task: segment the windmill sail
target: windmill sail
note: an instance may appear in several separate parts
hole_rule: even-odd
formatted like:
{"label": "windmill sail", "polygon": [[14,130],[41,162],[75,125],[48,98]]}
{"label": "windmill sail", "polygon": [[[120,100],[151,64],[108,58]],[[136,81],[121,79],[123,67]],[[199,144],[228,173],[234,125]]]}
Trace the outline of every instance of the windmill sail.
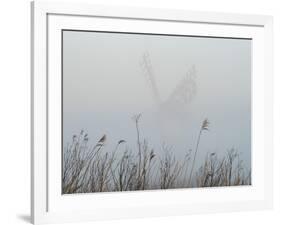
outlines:
{"label": "windmill sail", "polygon": [[196,69],[194,65],[193,65],[183,78],[178,84],[173,91],[170,96],[167,100],[167,102],[176,102],[184,104],[187,104],[192,101],[197,92],[196,77]]}
{"label": "windmill sail", "polygon": [[151,93],[152,91],[153,98],[157,106],[159,106],[161,102],[159,94],[155,80],[152,66],[149,53],[147,52],[145,52],[142,57],[140,64],[141,67],[150,87]]}

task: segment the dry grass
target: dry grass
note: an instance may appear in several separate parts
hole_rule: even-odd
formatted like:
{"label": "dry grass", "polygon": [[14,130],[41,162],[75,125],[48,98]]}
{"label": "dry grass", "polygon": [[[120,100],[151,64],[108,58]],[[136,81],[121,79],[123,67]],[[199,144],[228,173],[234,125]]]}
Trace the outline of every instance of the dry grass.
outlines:
{"label": "dry grass", "polygon": [[146,139],[142,139],[139,126],[141,116],[140,114],[133,117],[136,129],[136,134],[137,150],[130,150],[126,144],[126,140],[119,140],[115,148],[111,152],[106,152],[104,146],[107,140],[106,134],[102,136],[93,147],[90,147],[88,141],[88,135],[82,130],[79,135],[73,135],[71,144],[64,147],[63,154],[62,183],[62,194],[80,193],[101,192],[126,191],[160,189],[200,187],[247,185],[251,185],[251,171],[246,171],[243,167],[243,162],[240,160],[238,152],[234,149],[227,151],[225,157],[219,158],[216,153],[207,154],[199,169],[195,170],[195,163],[199,165],[196,158],[200,143],[200,139],[204,131],[209,130],[209,120],[204,120],[200,128],[196,146],[194,150],[188,150],[184,158],[180,160],[172,153],[172,146],[162,145],[162,154],[157,155],[154,150],[149,145]]}

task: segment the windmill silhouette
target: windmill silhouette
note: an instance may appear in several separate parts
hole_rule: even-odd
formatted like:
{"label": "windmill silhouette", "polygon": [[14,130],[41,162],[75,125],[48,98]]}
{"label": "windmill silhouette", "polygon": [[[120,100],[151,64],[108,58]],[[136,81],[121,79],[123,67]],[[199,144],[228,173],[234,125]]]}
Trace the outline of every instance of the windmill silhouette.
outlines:
{"label": "windmill silhouette", "polygon": [[190,69],[183,77],[172,91],[169,97],[164,101],[161,100],[157,86],[155,80],[154,72],[150,58],[149,52],[146,51],[141,58],[140,65],[141,67],[150,89],[156,106],[162,110],[168,107],[170,108],[179,107],[186,105],[193,100],[195,96],[197,91],[196,78],[196,69],[194,64]]}

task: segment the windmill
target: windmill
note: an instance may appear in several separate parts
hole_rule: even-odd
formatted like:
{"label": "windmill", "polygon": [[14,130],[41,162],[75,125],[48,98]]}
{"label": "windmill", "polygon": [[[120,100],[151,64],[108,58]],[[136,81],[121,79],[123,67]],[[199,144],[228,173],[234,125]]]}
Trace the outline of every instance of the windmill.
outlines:
{"label": "windmill", "polygon": [[163,143],[169,144],[175,148],[181,149],[186,143],[186,136],[187,126],[189,126],[190,117],[186,115],[188,115],[189,108],[185,107],[194,99],[197,91],[196,78],[196,69],[193,65],[186,73],[171,90],[171,91],[167,98],[163,100],[160,96],[160,92],[158,90],[150,57],[149,53],[145,52],[141,58],[140,65],[148,85],[154,101],[156,107],[156,111],[152,115],[155,127],[158,127],[156,131],[158,136]]}
{"label": "windmill", "polygon": [[166,107],[172,106],[173,108],[176,104],[177,106],[182,105],[187,105],[195,96],[197,91],[196,80],[196,69],[194,65],[193,65],[183,78],[180,80],[168,98],[164,101],[161,100],[157,87],[154,76],[153,68],[151,63],[150,56],[148,52],[145,52],[142,57],[141,60],[140,65],[142,69],[152,94],[152,96],[157,107],[161,107],[163,110],[163,106],[168,106]]}

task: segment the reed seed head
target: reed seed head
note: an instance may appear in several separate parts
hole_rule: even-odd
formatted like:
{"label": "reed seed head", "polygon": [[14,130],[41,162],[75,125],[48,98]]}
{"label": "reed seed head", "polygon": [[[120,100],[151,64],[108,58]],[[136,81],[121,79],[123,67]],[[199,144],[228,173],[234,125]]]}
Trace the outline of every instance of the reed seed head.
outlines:
{"label": "reed seed head", "polygon": [[209,130],[209,124],[210,124],[208,120],[209,119],[205,119],[202,124],[201,129],[202,130]]}
{"label": "reed seed head", "polygon": [[127,141],[123,140],[119,140],[118,145],[122,143],[125,143]]}
{"label": "reed seed head", "polygon": [[106,135],[101,136],[103,137],[98,141],[99,144],[100,142],[100,144],[105,142],[106,140]]}

